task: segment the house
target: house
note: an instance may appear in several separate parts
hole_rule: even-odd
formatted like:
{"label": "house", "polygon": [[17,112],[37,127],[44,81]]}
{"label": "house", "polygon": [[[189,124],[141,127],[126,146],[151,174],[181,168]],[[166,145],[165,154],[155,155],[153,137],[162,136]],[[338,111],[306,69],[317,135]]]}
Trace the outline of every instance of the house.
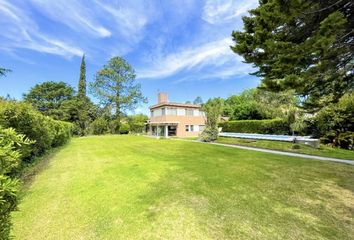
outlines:
{"label": "house", "polygon": [[204,113],[201,109],[201,105],[177,103],[168,101],[168,94],[161,92],[158,95],[158,103],[150,107],[151,116],[148,122],[149,126],[149,135],[169,137],[173,136],[182,137],[195,137],[199,135],[203,130],[205,126],[206,118]]}

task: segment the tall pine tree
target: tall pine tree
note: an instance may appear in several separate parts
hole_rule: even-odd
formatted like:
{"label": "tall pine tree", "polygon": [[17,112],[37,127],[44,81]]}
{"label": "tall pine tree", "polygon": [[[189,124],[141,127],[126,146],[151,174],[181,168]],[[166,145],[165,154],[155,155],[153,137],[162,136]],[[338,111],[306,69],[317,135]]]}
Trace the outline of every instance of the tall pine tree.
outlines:
{"label": "tall pine tree", "polygon": [[252,74],[262,78],[262,87],[269,90],[278,91],[293,89],[297,95],[302,96],[304,107],[314,112],[331,103],[335,103],[344,94],[353,90],[354,84],[354,4],[353,0],[328,0],[324,1],[302,0],[260,0],[260,5],[255,9],[249,11],[250,16],[243,16],[244,31],[236,31],[232,33],[235,44],[231,49],[236,53],[244,57],[246,63],[251,63],[258,70]]}
{"label": "tall pine tree", "polygon": [[78,88],[78,96],[80,99],[84,99],[86,96],[86,70],[85,55],[83,55],[80,68],[80,76]]}

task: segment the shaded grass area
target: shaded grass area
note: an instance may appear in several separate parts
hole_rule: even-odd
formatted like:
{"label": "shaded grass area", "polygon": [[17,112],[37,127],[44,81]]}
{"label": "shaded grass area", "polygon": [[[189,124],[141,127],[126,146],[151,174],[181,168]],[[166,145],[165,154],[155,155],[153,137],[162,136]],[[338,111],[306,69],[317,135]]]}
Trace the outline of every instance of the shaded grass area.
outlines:
{"label": "shaded grass area", "polygon": [[100,136],[74,139],[54,156],[44,170],[35,179],[25,195],[18,211],[13,214],[15,239],[354,239],[354,167],[340,164],[270,154],[192,142],[161,140],[135,136]]}
{"label": "shaded grass area", "polygon": [[[263,140],[257,140],[247,139],[235,138],[219,137],[216,142],[222,143],[254,147],[291,152],[308,154],[310,155],[314,155],[326,157],[339,158],[343,159],[354,160],[354,151],[336,148],[329,147],[321,144],[320,148],[313,148],[304,144],[295,144],[288,142],[277,141]],[[294,149],[293,146],[295,145],[299,146],[299,149]]]}

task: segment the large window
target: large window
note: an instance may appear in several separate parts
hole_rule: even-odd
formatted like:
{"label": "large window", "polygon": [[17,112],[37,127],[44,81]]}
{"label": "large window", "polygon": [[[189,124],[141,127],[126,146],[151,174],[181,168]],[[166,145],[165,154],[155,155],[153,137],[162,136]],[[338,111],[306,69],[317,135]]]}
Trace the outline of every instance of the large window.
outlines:
{"label": "large window", "polygon": [[187,109],[185,110],[186,112],[186,116],[193,116],[193,109]]}
{"label": "large window", "polygon": [[175,108],[168,108],[167,111],[167,115],[176,116],[177,114],[177,109]]}

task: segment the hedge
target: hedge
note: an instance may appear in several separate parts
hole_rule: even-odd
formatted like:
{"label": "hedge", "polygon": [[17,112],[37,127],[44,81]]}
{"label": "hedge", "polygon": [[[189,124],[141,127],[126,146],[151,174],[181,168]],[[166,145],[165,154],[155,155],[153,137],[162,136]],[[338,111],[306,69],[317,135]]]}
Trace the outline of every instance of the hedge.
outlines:
{"label": "hedge", "polygon": [[11,101],[1,101],[0,102],[0,125],[5,128],[14,128],[18,134],[23,134],[30,139],[36,142],[31,146],[30,151],[23,153],[23,157],[27,159],[33,156],[38,156],[53,147],[60,146],[70,139],[73,126],[71,123],[55,120],[49,117],[43,115],[32,107],[31,105],[23,102]]}
{"label": "hedge", "polygon": [[19,181],[17,177],[12,174],[16,172],[20,165],[21,161],[22,151],[33,142],[29,140],[23,135],[17,134],[15,130],[10,128],[8,129],[3,129],[0,125],[0,239],[9,239],[10,230],[11,226],[11,212],[15,210],[18,202]]}
{"label": "hedge", "polygon": [[22,164],[32,160],[34,156],[39,156],[51,148],[62,145],[70,139],[73,126],[71,123],[55,120],[49,117],[43,115],[28,104],[21,102],[0,100],[0,239],[8,239],[11,226],[11,212],[17,208],[19,184],[18,174]]}
{"label": "hedge", "polygon": [[270,134],[287,134],[291,131],[290,130],[289,124],[285,121],[281,119],[272,119],[268,120],[241,120],[231,121],[220,123],[219,122],[219,127],[222,127],[222,131],[225,132],[249,133]]}

